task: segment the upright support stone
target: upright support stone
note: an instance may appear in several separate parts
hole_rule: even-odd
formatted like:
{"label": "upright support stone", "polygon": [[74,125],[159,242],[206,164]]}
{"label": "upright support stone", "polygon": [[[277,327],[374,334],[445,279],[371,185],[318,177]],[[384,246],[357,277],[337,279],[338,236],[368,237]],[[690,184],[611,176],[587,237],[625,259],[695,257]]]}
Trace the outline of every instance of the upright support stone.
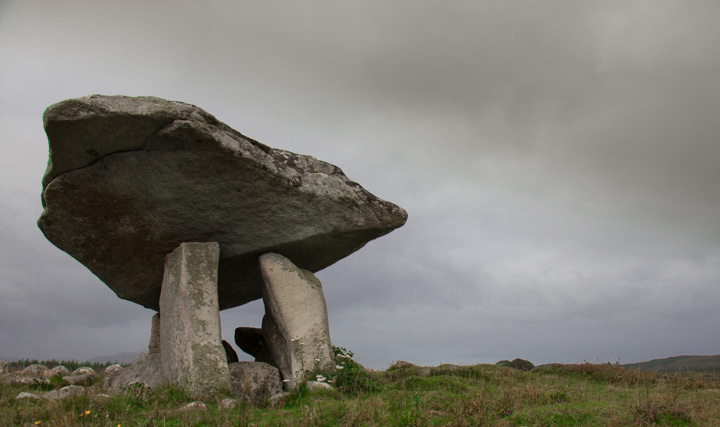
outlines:
{"label": "upright support stone", "polygon": [[163,374],[168,383],[179,385],[188,391],[191,396],[198,398],[231,388],[229,372],[221,337],[217,281],[217,272],[219,257],[219,244],[215,242],[208,243],[183,243],[167,256],[159,304],[160,310],[160,334],[161,362]]}
{"label": "upright support stone", "polygon": [[307,380],[307,375],[315,369],[330,369],[334,367],[334,357],[330,338],[326,303],[321,283],[311,272],[296,267],[290,260],[279,254],[269,253],[259,257],[260,268],[264,283],[263,294],[266,314],[263,320],[262,328],[273,363],[278,367],[287,388],[293,388],[300,382]]}
{"label": "upright support stone", "polygon": [[160,332],[161,326],[159,313],[155,313],[152,318],[151,323],[151,335],[148,347],[149,354],[156,354],[161,352],[161,343]]}

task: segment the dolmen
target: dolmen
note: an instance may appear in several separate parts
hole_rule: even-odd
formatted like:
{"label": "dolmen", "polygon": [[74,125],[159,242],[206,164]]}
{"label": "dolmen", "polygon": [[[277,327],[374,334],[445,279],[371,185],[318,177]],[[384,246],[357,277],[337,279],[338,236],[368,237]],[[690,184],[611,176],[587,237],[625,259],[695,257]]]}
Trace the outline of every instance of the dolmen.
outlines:
{"label": "dolmen", "polygon": [[44,125],[51,153],[43,180],[43,212],[37,223],[50,242],[82,263],[120,297],[159,312],[153,317],[148,355],[126,374],[151,386],[177,384],[197,398],[236,388],[230,371],[248,372],[230,363],[221,339],[219,311],[262,298],[266,307],[261,329],[238,328],[235,339],[241,348],[256,357],[257,361],[275,370],[286,390],[306,380],[309,372],[335,366],[322,285],[314,273],[361,249],[365,244],[405,224],[408,214],[401,208],[375,196],[347,177],[338,167],[309,156],[270,147],[245,136],[194,105],[157,98],[93,95],[55,103],[44,112]]}

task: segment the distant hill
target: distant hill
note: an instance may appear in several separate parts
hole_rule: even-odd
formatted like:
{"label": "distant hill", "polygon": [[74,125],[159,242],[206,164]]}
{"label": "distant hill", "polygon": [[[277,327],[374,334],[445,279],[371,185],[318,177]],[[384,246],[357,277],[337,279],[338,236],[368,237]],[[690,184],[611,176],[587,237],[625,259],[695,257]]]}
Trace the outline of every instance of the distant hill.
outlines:
{"label": "distant hill", "polygon": [[125,364],[133,362],[139,357],[140,353],[134,352],[124,352],[111,355],[103,356],[96,357],[88,360],[88,362],[97,363],[104,363],[108,362]]}
{"label": "distant hill", "polygon": [[669,372],[694,371],[720,371],[720,355],[715,355],[711,356],[679,356],[660,359],[656,359],[644,362],[620,365],[626,368],[635,370]]}

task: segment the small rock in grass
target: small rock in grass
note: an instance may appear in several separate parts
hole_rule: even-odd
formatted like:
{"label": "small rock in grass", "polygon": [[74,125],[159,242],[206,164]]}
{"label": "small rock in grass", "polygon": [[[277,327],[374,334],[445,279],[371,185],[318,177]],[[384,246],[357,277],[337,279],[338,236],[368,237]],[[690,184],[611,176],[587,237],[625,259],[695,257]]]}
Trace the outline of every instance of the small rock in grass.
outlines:
{"label": "small rock in grass", "polygon": [[7,374],[3,379],[4,383],[15,385],[30,385],[47,384],[51,384],[47,378],[31,377],[20,376],[15,374]]}
{"label": "small rock in grass", "polygon": [[52,376],[57,375],[58,375],[62,377],[68,376],[71,374],[69,370],[64,366],[63,365],[59,365],[49,370]]}
{"label": "small rock in grass", "polygon": [[85,373],[87,374],[70,375],[63,378],[68,383],[72,385],[82,385],[84,386],[91,385],[96,376],[96,373]]}
{"label": "small rock in grass", "polygon": [[57,400],[59,397],[59,391],[57,390],[52,390],[42,394],[42,397],[51,400]]}
{"label": "small rock in grass", "polygon": [[239,362],[228,365],[231,378],[231,386],[232,394],[239,398],[253,402],[256,406],[261,406],[265,399],[283,390],[282,389],[279,371],[276,367],[260,362]]}
{"label": "small rock in grass", "polygon": [[103,381],[105,389],[115,393],[121,393],[125,388],[134,386],[132,384],[139,384],[151,388],[157,388],[163,385],[165,380],[163,374],[161,364],[161,353],[150,353],[139,359],[134,363],[124,368],[105,375]]}
{"label": "small rock in grass", "polygon": [[119,364],[114,364],[109,366],[104,369],[104,375],[109,375],[119,371],[123,369]]}
{"label": "small rock in grass", "polygon": [[71,385],[72,386],[67,386],[60,389],[58,393],[58,399],[63,399],[77,396],[81,396],[85,394],[85,388],[81,386]]}
{"label": "small rock in grass", "polygon": [[34,364],[28,366],[23,369],[22,374],[24,376],[46,378],[48,378],[53,375],[51,374],[49,369],[43,365],[39,364]]}
{"label": "small rock in grass", "polygon": [[24,392],[20,392],[16,398],[16,399],[20,400],[24,399],[37,400],[37,401],[42,400],[42,398],[32,393]]}
{"label": "small rock in grass", "polygon": [[230,398],[224,398],[220,403],[220,408],[223,409],[233,409],[236,407],[237,401],[236,399]]}
{"label": "small rock in grass", "polygon": [[200,401],[194,401],[178,409],[179,412],[182,412],[192,410],[207,410],[207,405],[204,403]]}
{"label": "small rock in grass", "polygon": [[275,407],[279,406],[284,403],[285,399],[291,394],[287,392],[280,392],[268,398],[268,406],[272,408]]}
{"label": "small rock in grass", "polygon": [[416,365],[412,363],[405,361],[399,360],[394,363],[394,364],[390,366],[390,368],[401,369],[413,367],[417,366]]}
{"label": "small rock in grass", "polygon": [[80,375],[91,374],[96,375],[96,374],[95,370],[89,367],[79,367],[70,374],[73,375]]}
{"label": "small rock in grass", "polygon": [[324,382],[314,381],[307,381],[306,386],[307,390],[311,391],[326,390],[332,390],[333,388],[331,385]]}

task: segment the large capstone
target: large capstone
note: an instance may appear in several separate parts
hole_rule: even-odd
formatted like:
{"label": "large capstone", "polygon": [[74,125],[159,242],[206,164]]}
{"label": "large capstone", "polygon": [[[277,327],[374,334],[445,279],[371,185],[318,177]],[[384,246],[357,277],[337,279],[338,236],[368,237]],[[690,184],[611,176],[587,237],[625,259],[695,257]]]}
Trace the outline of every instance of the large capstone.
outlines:
{"label": "large capstone", "polygon": [[84,264],[119,296],[157,311],[165,256],[184,242],[219,242],[220,250],[218,286],[220,310],[237,306],[262,297],[262,281],[257,264],[258,256],[270,252],[284,255],[300,268],[313,272],[323,269],[405,223],[407,215],[402,208],[378,198],[347,178],[339,168],[315,158],[269,147],[240,134],[200,108],[188,104],[149,97],[104,96],[94,95],[53,104],[45,112],[44,123],[50,146],[50,157],[43,183],[43,213],[37,224],[51,242]]}

